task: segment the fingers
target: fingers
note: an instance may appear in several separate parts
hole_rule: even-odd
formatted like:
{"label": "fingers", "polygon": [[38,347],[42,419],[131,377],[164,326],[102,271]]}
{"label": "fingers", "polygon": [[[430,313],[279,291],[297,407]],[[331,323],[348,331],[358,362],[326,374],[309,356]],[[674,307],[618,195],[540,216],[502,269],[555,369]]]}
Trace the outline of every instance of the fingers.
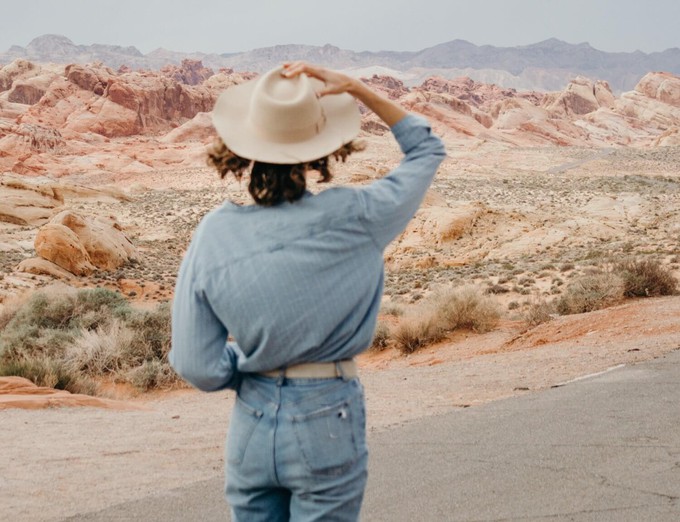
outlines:
{"label": "fingers", "polygon": [[300,61],[288,62],[283,64],[284,70],[282,74],[287,78],[291,78],[303,73],[316,78],[323,80],[323,70],[320,68],[311,66],[310,64]]}

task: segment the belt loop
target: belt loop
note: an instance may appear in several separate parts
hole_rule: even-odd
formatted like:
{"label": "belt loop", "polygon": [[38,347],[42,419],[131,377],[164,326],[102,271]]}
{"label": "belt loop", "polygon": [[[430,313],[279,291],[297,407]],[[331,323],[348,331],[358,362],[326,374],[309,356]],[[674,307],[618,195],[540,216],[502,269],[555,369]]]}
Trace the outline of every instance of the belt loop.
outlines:
{"label": "belt loop", "polygon": [[285,379],[286,378],[286,374],[287,368],[284,367],[280,369],[279,374],[277,380],[277,386],[280,387],[282,386]]}
{"label": "belt loop", "polygon": [[335,364],[336,375],[337,377],[341,377],[344,382],[347,382],[348,380],[342,367],[342,361],[336,361]]}

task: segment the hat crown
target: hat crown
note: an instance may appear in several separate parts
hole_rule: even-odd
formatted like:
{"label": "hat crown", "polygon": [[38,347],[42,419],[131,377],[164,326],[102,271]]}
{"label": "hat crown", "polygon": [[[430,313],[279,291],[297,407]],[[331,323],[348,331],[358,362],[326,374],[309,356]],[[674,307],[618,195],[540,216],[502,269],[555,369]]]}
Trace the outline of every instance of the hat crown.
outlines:
{"label": "hat crown", "polygon": [[218,134],[227,147],[239,156],[257,161],[280,164],[293,164],[312,161],[326,156],[354,138],[360,132],[361,118],[357,104],[353,97],[346,93],[317,97],[317,92],[323,88],[323,82],[304,74],[290,78],[282,76],[283,68],[279,67],[255,79],[229,87],[219,96],[212,114],[213,123]]}
{"label": "hat crown", "polygon": [[294,78],[287,78],[281,75],[281,69],[276,69],[266,74],[259,79],[254,89],[250,104],[249,119],[253,130],[275,141],[284,142],[294,139],[308,138],[318,133],[322,129],[324,121],[322,108],[309,78],[305,75],[300,75]]}

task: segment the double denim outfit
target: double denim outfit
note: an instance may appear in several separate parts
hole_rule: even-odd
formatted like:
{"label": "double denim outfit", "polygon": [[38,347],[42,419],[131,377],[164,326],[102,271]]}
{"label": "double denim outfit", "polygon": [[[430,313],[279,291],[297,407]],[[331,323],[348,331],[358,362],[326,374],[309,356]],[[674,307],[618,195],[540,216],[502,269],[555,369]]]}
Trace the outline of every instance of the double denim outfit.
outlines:
{"label": "double denim outfit", "polygon": [[[335,361],[352,358],[370,346],[381,301],[384,277],[383,250],[406,226],[420,204],[446,151],[424,119],[409,114],[391,129],[405,156],[400,165],[385,177],[361,188],[333,187],[315,195],[306,193],[300,200],[271,207],[240,206],[227,202],[204,217],[197,229],[180,268],[173,307],[171,364],[182,377],[201,390],[209,391],[230,388],[238,391],[227,444],[227,496],[235,520],[357,520],[366,478],[365,412],[362,388],[357,379],[291,379],[266,377],[257,374],[302,363]],[[237,342],[226,341],[230,334]]]}

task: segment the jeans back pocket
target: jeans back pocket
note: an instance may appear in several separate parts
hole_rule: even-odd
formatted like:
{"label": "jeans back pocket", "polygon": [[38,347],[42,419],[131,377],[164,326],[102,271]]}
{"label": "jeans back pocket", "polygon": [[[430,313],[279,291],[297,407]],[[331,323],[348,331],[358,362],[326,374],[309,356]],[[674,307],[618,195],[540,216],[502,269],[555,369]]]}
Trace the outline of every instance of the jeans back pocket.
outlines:
{"label": "jeans back pocket", "polygon": [[329,475],[340,475],[349,469],[359,458],[357,439],[360,435],[353,418],[357,414],[352,412],[351,403],[344,401],[334,405],[325,407],[309,413],[293,416],[293,425],[303,458],[307,467],[311,473]]}

